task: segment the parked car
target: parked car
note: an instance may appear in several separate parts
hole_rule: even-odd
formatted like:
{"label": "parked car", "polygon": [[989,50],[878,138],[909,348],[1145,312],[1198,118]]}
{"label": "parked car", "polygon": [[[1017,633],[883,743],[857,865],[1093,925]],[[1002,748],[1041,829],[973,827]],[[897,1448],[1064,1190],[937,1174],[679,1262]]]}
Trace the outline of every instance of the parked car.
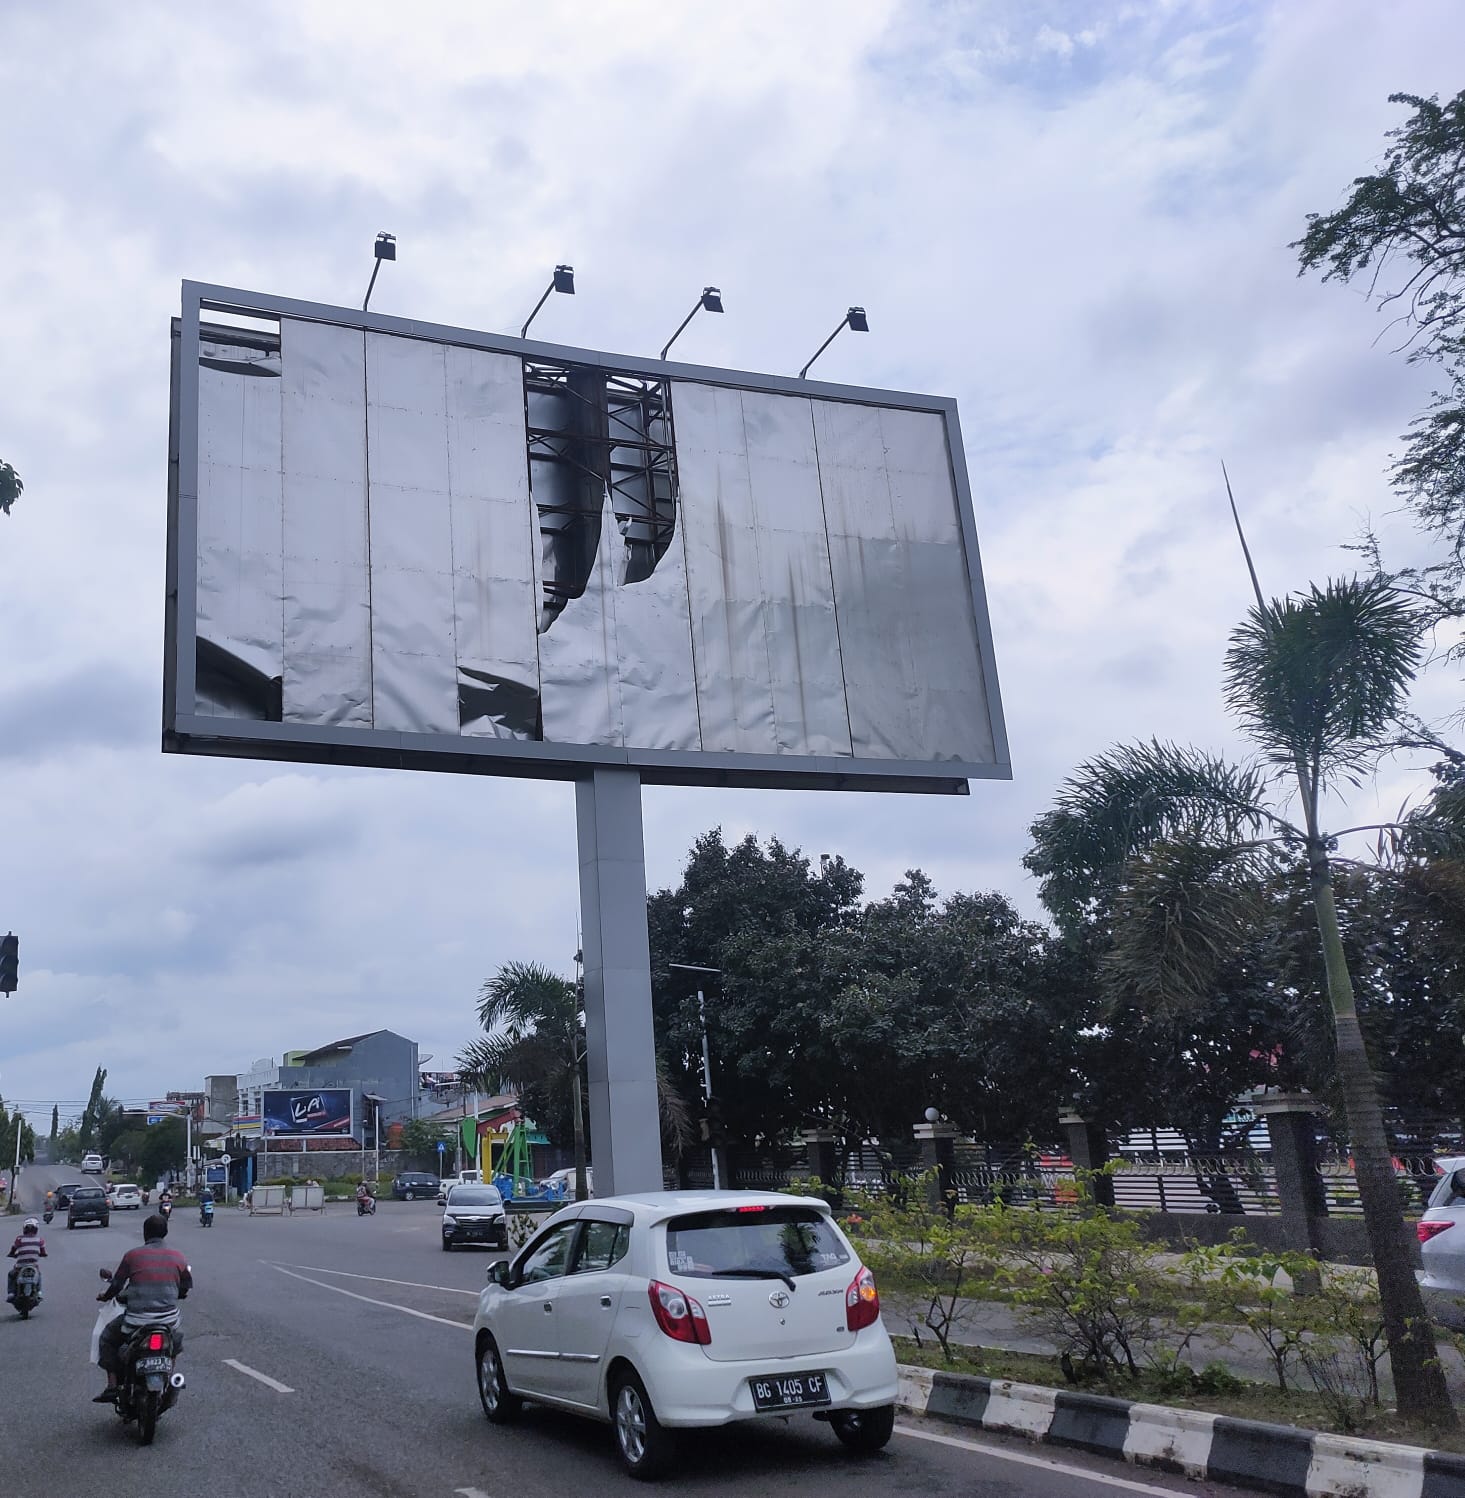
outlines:
{"label": "parked car", "polygon": [[768,1193],[681,1191],[628,1195],[566,1206],[510,1261],[493,1263],[473,1321],[478,1385],[485,1416],[495,1424],[511,1421],[526,1398],[610,1422],[621,1463],[634,1476],[652,1478],[673,1464],[681,1430],[811,1411],[856,1453],[879,1451],[892,1436],[897,1382],[895,1355],[882,1322],[875,1281],[821,1200]]}
{"label": "parked car", "polygon": [[[573,1167],[555,1171],[537,1183],[547,1194],[559,1199],[574,1200],[576,1196],[576,1188],[575,1171]],[[593,1180],[593,1167],[586,1166],[586,1181],[588,1196],[594,1198]]]}
{"label": "parked car", "polygon": [[396,1176],[392,1182],[391,1195],[395,1200],[433,1199],[438,1195],[439,1179],[435,1174],[416,1172],[405,1172]]}
{"label": "parked car", "polygon": [[111,1190],[110,1203],[114,1209],[141,1209],[142,1197],[140,1189],[133,1183],[119,1183]]}
{"label": "parked car", "polygon": [[443,1250],[448,1251],[462,1243],[487,1243],[502,1250],[508,1247],[506,1211],[502,1195],[494,1186],[479,1184],[457,1184],[449,1190],[444,1208],[441,1229]]}
{"label": "parked car", "polygon": [[72,1189],[67,1210],[67,1227],[72,1230],[81,1222],[97,1222],[105,1228],[110,1223],[110,1209],[105,1190],[101,1185],[83,1184]]}
{"label": "parked car", "polygon": [[81,1167],[82,1172],[89,1174],[101,1174],[104,1170],[104,1161],[101,1155],[94,1153],[88,1153],[83,1156]]}
{"label": "parked car", "polygon": [[1465,1155],[1439,1158],[1435,1164],[1442,1175],[1429,1198],[1426,1210],[1416,1227],[1423,1269],[1416,1271],[1427,1308],[1434,1319],[1447,1326],[1465,1329]]}

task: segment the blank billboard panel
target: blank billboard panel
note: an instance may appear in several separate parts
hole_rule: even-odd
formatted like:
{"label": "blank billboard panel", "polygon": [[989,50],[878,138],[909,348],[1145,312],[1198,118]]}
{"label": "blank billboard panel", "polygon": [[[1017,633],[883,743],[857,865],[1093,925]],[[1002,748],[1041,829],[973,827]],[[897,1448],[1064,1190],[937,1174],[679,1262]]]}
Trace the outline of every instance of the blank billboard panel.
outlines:
{"label": "blank billboard panel", "polygon": [[[944,400],[627,359],[187,284],[175,341],[175,411],[165,748],[185,751],[537,775],[572,775],[600,762],[635,766],[648,781],[963,789],[967,777],[1009,774],[981,575],[953,403]],[[212,309],[250,315],[229,325],[208,317]]]}

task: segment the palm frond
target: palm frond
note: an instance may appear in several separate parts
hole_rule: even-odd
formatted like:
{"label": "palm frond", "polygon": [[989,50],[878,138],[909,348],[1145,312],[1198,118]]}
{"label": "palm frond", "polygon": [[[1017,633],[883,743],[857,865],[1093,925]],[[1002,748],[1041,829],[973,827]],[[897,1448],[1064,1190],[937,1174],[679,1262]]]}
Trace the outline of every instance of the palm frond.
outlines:
{"label": "palm frond", "polygon": [[1061,923],[1075,914],[1103,887],[1113,887],[1132,858],[1157,844],[1178,840],[1227,846],[1274,835],[1295,836],[1297,832],[1264,804],[1265,778],[1255,766],[1233,764],[1201,750],[1154,741],[1118,746],[1079,767],[1060,787],[1054,808],[1032,824],[1033,845],[1023,862],[1039,878],[1042,901]]}
{"label": "palm frond", "polygon": [[1267,858],[1259,849],[1182,840],[1155,844],[1130,862],[1116,899],[1113,938],[1106,974],[1126,995],[1153,1009],[1176,1012],[1196,1007],[1212,994],[1220,971],[1249,933],[1265,917]]}
{"label": "palm frond", "polygon": [[1312,776],[1348,773],[1372,763],[1385,748],[1389,730],[1398,722],[1422,655],[1420,620],[1413,606],[1384,581],[1348,579],[1311,587],[1306,593],[1255,606],[1233,632],[1225,663],[1227,705],[1271,763]]}
{"label": "palm frond", "polygon": [[574,985],[539,963],[512,961],[502,965],[481,987],[478,1009],[479,1020],[485,1031],[491,1031],[502,1025],[513,1031],[532,1031],[543,1027],[566,1028],[578,1012],[578,1000]]}

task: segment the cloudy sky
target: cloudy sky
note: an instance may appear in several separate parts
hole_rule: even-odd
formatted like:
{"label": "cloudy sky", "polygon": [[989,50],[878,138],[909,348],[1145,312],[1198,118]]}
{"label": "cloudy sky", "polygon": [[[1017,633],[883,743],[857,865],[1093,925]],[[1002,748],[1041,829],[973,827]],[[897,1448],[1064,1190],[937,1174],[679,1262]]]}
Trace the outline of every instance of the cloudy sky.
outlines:
{"label": "cloudy sky", "polygon": [[[706,282],[723,288],[727,315],[697,319],[677,350],[690,361],[792,373],[854,301],[869,308],[871,335],[841,337],[818,367],[824,379],[950,394],[960,399],[1016,776],[962,798],[647,789],[645,811],[650,885],[674,883],[692,837],[715,824],[845,856],[879,896],[917,865],[946,890],[999,887],[1037,911],[1020,863],[1026,827],[1073,765],[1116,739],[1143,734],[1228,744],[1218,687],[1226,634],[1249,601],[1220,489],[1219,459],[1230,464],[1266,588],[1278,593],[1351,566],[1343,545],[1366,515],[1386,522],[1402,557],[1417,542],[1394,522],[1381,470],[1428,382],[1391,352],[1378,315],[1356,291],[1299,280],[1287,243],[1378,156],[1394,90],[1452,95],[1464,84],[1465,12],[1452,3],[979,0],[467,5],[297,4],[133,4],[1,5],[0,453],[23,474],[27,493],[0,527],[0,925],[22,935],[22,984],[0,1038],[0,1095],[38,1104],[82,1098],[97,1063],[119,1097],[146,1097],[349,1032],[392,1025],[445,1065],[470,1032],[477,984],[503,960],[532,957],[569,972],[577,924],[573,790],[560,784],[164,758],[159,752],[169,323],[183,277],[359,306],[378,229],[401,242],[373,297],[374,310],[501,332],[518,327],[558,260],[575,264],[578,295],[551,300],[535,329],[548,340],[654,354]],[[1378,792],[1393,807],[1420,782],[1401,765]],[[1458,692],[1444,677],[1421,700],[1432,711]]]}

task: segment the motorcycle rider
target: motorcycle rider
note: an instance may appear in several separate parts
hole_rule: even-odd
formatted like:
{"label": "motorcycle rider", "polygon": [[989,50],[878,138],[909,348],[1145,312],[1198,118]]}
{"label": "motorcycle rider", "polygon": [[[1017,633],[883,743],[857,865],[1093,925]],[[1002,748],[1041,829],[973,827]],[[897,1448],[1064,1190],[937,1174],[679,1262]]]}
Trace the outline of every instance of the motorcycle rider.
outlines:
{"label": "motorcycle rider", "polygon": [[207,1184],[202,1188],[199,1198],[199,1207],[200,1221],[204,1222],[213,1212],[215,1201],[211,1188]]}
{"label": "motorcycle rider", "polygon": [[188,1295],[193,1285],[191,1269],[181,1253],[164,1245],[169,1223],[161,1214],[153,1214],[144,1221],[144,1244],[125,1253],[106,1289],[97,1296],[98,1301],[119,1300],[125,1307],[123,1315],[109,1323],[100,1336],[98,1360],[107,1377],[107,1388],[92,1401],[107,1404],[116,1400],[120,1351],[127,1337],[142,1325],[169,1325],[172,1329],[175,1355],[182,1352],[183,1341],[178,1303]]}
{"label": "motorcycle rider", "polygon": [[6,1256],[15,1259],[17,1263],[8,1271],[6,1301],[13,1303],[15,1296],[15,1284],[17,1271],[22,1264],[36,1264],[40,1259],[48,1256],[44,1239],[41,1235],[39,1222],[33,1216],[24,1222],[21,1234],[15,1238]]}
{"label": "motorcycle rider", "polygon": [[366,1182],[362,1180],[356,1188],[356,1198],[358,1209],[358,1214],[374,1212],[375,1202],[372,1193]]}

